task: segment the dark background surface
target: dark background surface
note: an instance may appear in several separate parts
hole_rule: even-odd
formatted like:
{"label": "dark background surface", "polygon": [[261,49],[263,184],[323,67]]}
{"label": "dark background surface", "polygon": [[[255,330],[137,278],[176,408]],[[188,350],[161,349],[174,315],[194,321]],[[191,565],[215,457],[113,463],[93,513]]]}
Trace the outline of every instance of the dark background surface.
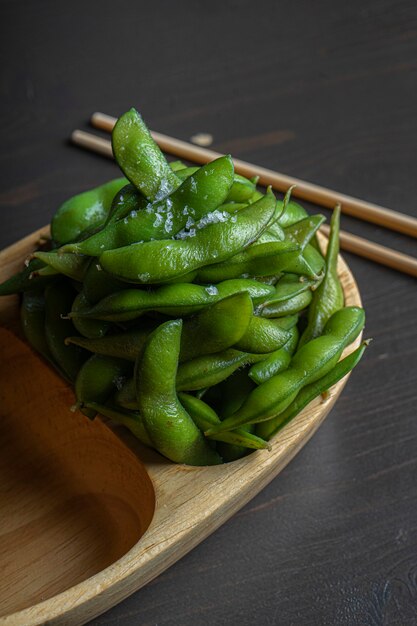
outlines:
{"label": "dark background surface", "polygon": [[[152,129],[186,140],[198,131],[214,135],[213,148],[417,216],[417,9],[415,1],[282,1],[140,2],[132,0],[80,2],[1,0],[1,247],[9,244],[47,222],[58,205],[69,196],[116,176],[114,163],[71,146],[65,140],[75,127],[87,127],[89,115],[97,109],[117,116],[133,105],[140,110]],[[142,590],[91,623],[96,626],[127,625],[184,626],[233,624],[246,625],[417,625],[417,383],[416,280],[346,254],[360,287],[367,314],[366,334],[375,340],[325,424],[296,458],[261,494],[191,553]],[[415,240],[345,217],[343,228],[417,256]]]}

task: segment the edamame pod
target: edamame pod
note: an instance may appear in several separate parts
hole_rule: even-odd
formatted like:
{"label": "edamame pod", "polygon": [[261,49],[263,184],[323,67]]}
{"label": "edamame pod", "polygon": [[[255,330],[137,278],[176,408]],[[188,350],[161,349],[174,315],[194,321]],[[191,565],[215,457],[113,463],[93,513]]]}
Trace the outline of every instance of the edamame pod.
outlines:
{"label": "edamame pod", "polygon": [[[94,353],[111,357],[119,358],[134,362],[143,349],[147,338],[152,331],[157,327],[158,322],[154,320],[146,320],[140,327],[127,330],[122,333],[114,334],[97,338],[75,337],[67,337],[64,343],[77,345],[89,351]],[[82,320],[85,322],[95,320]]]}
{"label": "edamame pod", "polygon": [[[243,203],[251,199],[256,189],[257,178],[250,180],[242,176],[235,173],[233,182],[225,202],[230,203]],[[199,168],[197,167],[185,167],[175,171],[178,178],[183,181],[190,176],[196,173]]]}
{"label": "edamame pod", "polygon": [[100,404],[96,402],[85,402],[85,408],[102,415],[111,419],[116,423],[124,426],[130,430],[135,437],[147,446],[152,447],[152,443],[147,433],[140,415],[138,412],[130,411],[125,411],[111,404]]}
{"label": "edamame pod", "polygon": [[308,217],[308,213],[302,206],[295,202],[293,200],[287,204],[284,211],[283,211],[278,219],[279,225],[284,228],[288,227],[304,218]]}
{"label": "edamame pod", "polygon": [[46,252],[39,251],[34,253],[34,257],[41,260],[45,264],[57,272],[78,281],[82,281],[88,265],[89,261],[88,257],[76,254],[68,253],[57,253],[56,251]]}
{"label": "edamame pod", "polygon": [[224,156],[202,167],[192,176],[186,179],[176,191],[166,198],[148,205],[144,208],[137,211],[132,211],[122,219],[110,224],[84,241],[64,246],[61,250],[67,252],[76,252],[92,256],[99,256],[104,251],[127,246],[136,242],[165,239],[173,236],[187,226],[192,224],[208,213],[213,211],[224,202],[233,180],[233,164],[230,156]]}
{"label": "edamame pod", "polygon": [[[72,306],[71,311],[73,314],[72,319],[75,329],[84,337],[90,339],[96,339],[104,337],[110,327],[110,323],[102,320],[88,319],[78,316],[83,311],[88,310],[91,306],[90,302],[86,299],[85,293],[82,291],[75,296]],[[65,342],[67,346],[70,343]]]}
{"label": "edamame pod", "polygon": [[141,415],[147,432],[155,448],[162,454],[174,462],[194,465],[211,465],[220,463],[222,458],[211,448],[201,432],[178,400],[175,384],[180,346],[182,324],[181,320],[173,320],[160,325],[148,338],[143,354],[136,364],[135,371],[135,376],[138,380],[136,388],[139,411]]}
{"label": "edamame pod", "polygon": [[248,327],[244,335],[234,344],[237,349],[247,352],[254,353],[270,353],[278,349],[283,347],[290,337],[289,333],[282,329],[280,325],[275,323],[275,320],[270,320],[256,316],[252,316]]}
{"label": "edamame pod", "polygon": [[127,284],[118,280],[104,271],[98,263],[98,259],[92,258],[84,276],[83,283],[83,290],[87,299],[92,305],[95,304],[105,297],[118,291],[128,288]]}
{"label": "edamame pod", "polygon": [[292,356],[297,346],[299,335],[298,328],[295,326],[289,330],[290,337],[283,347],[273,352],[264,360],[253,365],[250,369],[248,374],[251,379],[258,384],[261,384],[273,376],[278,374],[288,368],[290,364]]}
{"label": "edamame pod", "polygon": [[[220,424],[220,420],[216,413],[208,404],[192,395],[181,392],[178,395],[179,400],[193,420],[197,427],[203,432],[212,426]],[[208,437],[215,441],[219,441],[249,449],[265,449],[270,447],[266,441],[242,429],[237,429]]]}
{"label": "edamame pod", "polygon": [[333,313],[343,307],[344,301],[344,296],[342,287],[337,272],[337,267],[339,248],[339,238],[340,204],[333,211],[331,222],[331,230],[325,260],[326,268],[323,280],[313,294],[311,303],[308,312],[308,324],[300,339],[300,347],[312,339],[319,336],[322,332],[325,325]]}
{"label": "edamame pod", "polygon": [[133,185],[129,183],[121,188],[114,196],[104,227],[121,219],[124,218],[133,212],[137,211],[146,207],[148,203],[146,199]]}
{"label": "edamame pod", "polygon": [[[275,311],[279,314],[283,305],[294,298],[307,291],[313,290],[317,285],[317,281],[306,280],[305,278],[300,280],[300,276],[289,274],[284,274],[275,286],[275,291],[256,307],[256,314],[265,317],[274,317]],[[312,297],[310,297],[298,300],[302,305],[306,299],[308,303]]]}
{"label": "edamame pod", "polygon": [[256,430],[259,435],[269,439],[275,435],[282,427],[297,415],[315,398],[329,389],[351,371],[358,363],[362,357],[365,350],[369,344],[369,340],[363,342],[359,348],[337,363],[331,371],[317,381],[306,386],[300,391],[293,402],[281,413],[277,417],[259,424]]}
{"label": "edamame pod", "polygon": [[356,307],[347,307],[335,313],[326,324],[323,335],[304,345],[294,356],[288,369],[259,385],[249,396],[242,407],[215,429],[210,429],[207,434],[211,434],[223,430],[230,430],[243,425],[261,422],[273,418],[283,411],[295,398],[298,393],[305,385],[315,382],[320,378],[326,375],[337,363],[345,347],[353,341],[361,331],[364,325],[365,318],[363,309]]}
{"label": "edamame pod", "polygon": [[180,276],[208,264],[223,261],[250,245],[263,231],[274,214],[275,208],[275,197],[268,193],[263,199],[233,215],[216,211],[206,216],[191,230],[177,235],[178,240],[159,240],[136,244],[104,252],[100,257],[100,264],[104,270],[120,279],[130,282],[145,284],[160,283]]}
{"label": "edamame pod", "polygon": [[151,135],[140,114],[133,108],[118,118],[112,133],[112,147],[116,162],[130,182],[149,200],[159,200],[173,192],[179,186],[180,181],[170,167],[163,154]]}
{"label": "edamame pod", "polygon": [[303,250],[307,244],[311,241],[318,230],[325,220],[325,216],[319,214],[309,216],[288,226],[284,229],[285,238],[297,243],[301,248]]}
{"label": "edamame pod", "polygon": [[51,222],[51,232],[53,240],[59,245],[64,244],[77,239],[83,231],[103,225],[108,215],[114,196],[120,189],[126,185],[128,181],[124,178],[118,178],[93,189],[87,191],[72,197],[64,202],[58,209],[54,215]]}
{"label": "edamame pod", "polygon": [[298,313],[302,311],[308,307],[312,298],[312,292],[310,288],[299,290],[297,294],[290,298],[283,300],[271,301],[263,306],[262,309],[257,310],[257,314],[267,318],[275,318],[284,317]]}
{"label": "edamame pod", "polygon": [[92,402],[96,402],[100,404],[105,404],[109,397],[113,394],[116,389],[121,388],[124,382],[133,372],[133,365],[125,360],[94,354],[83,364],[78,373],[75,382],[75,391],[77,402],[77,407],[92,420],[96,413],[91,409],[84,409],[84,404]]}
{"label": "edamame pod", "polygon": [[226,379],[239,368],[246,364],[255,362],[264,358],[264,355],[255,354],[251,354],[234,349],[229,349],[218,353],[201,356],[189,361],[180,364],[178,368],[176,383],[178,391],[190,391],[197,390],[215,385]]}
{"label": "edamame pod", "polygon": [[45,334],[48,346],[54,360],[67,379],[74,381],[81,366],[87,355],[82,349],[77,346],[72,345],[68,346],[64,344],[67,336],[74,335],[74,327],[70,319],[64,319],[72,305],[75,293],[70,285],[65,281],[61,281],[48,286],[45,292]]}
{"label": "edamame pod", "polygon": [[55,275],[44,276],[40,276],[36,273],[41,269],[46,267],[45,263],[39,259],[33,258],[28,263],[22,270],[0,284],[0,296],[7,295],[11,295],[30,290],[42,289],[55,280]]}
{"label": "edamame pod", "polygon": [[288,264],[291,256],[298,256],[299,252],[299,246],[290,242],[278,242],[274,241],[251,246],[247,249],[233,256],[221,263],[212,264],[202,268],[198,271],[196,279],[200,282],[217,282],[229,279],[237,278],[247,275],[260,277],[276,274],[282,271]]}
{"label": "edamame pod", "polygon": [[23,332],[29,344],[46,359],[51,362],[53,361],[52,356],[47,343],[45,335],[45,299],[43,294],[37,291],[27,291],[23,294],[21,308],[21,320]]}
{"label": "edamame pod", "polygon": [[238,279],[221,282],[217,285],[211,285],[203,286],[190,283],[167,285],[152,290],[136,289],[127,289],[106,297],[89,310],[80,312],[71,312],[70,317],[78,316],[88,318],[115,321],[127,321],[139,317],[148,310],[175,316],[189,315],[230,295],[245,291],[251,296],[252,301],[256,304],[274,291],[274,287],[248,279]]}

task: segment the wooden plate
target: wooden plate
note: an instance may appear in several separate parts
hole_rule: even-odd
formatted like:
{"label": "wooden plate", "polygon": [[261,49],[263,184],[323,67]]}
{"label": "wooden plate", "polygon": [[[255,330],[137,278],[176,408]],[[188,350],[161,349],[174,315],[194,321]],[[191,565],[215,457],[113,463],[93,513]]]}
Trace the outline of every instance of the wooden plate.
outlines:
{"label": "wooden plate", "polygon": [[[221,466],[199,468],[173,464],[140,444],[127,432],[97,419],[92,423],[82,415],[68,411],[74,399],[71,389],[23,342],[19,329],[16,297],[2,297],[0,301],[0,345],[2,366],[0,396],[1,419],[0,504],[0,625],[31,626],[38,624],[82,624],[110,608],[158,575],[210,534],[253,497],[280,472],[310,438],[329,412],[346,383],[347,377],[335,385],[325,403],[315,401],[277,435],[272,444],[272,451],[258,451],[243,459]],[[21,268],[22,261],[35,247],[43,228],[0,253],[0,281]],[[339,257],[339,269],[347,305],[362,305],[358,288],[346,264]],[[349,351],[360,345],[358,338]]]}

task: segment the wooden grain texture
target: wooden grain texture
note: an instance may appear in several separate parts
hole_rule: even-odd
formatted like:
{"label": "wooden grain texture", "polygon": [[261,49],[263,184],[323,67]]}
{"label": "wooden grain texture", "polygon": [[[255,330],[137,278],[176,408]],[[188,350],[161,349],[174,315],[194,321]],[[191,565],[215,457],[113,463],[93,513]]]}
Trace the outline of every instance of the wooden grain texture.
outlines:
{"label": "wooden grain texture", "polygon": [[[1,132],[0,247],[7,246],[47,222],[58,205],[67,197],[118,175],[113,163],[70,146],[65,141],[74,127],[86,127],[91,111],[104,109],[114,116],[136,105],[152,128],[186,140],[199,131],[213,134],[213,149],[307,180],[417,216],[417,116],[417,10],[415,0],[334,0],[265,2],[255,7],[249,0],[200,3],[183,0],[174,3],[122,0],[119,4],[100,1],[58,3],[47,0],[38,3],[4,0],[1,4]],[[416,412],[417,328],[415,322],[417,299],[415,280],[358,258],[346,256],[360,287],[367,314],[366,335],[375,339],[335,408],[311,441],[276,479],[225,525],[157,579],[92,623],[96,626],[172,626],[273,625],[408,626],[416,623],[417,511]],[[415,240],[345,217],[341,228],[416,257]]]}
{"label": "wooden grain texture", "polygon": [[[19,298],[11,297],[0,300],[0,347],[3,357],[0,391],[1,457],[0,568],[3,574],[0,584],[0,624],[4,626],[39,626],[44,623],[66,626],[81,624],[100,614],[156,577],[219,527],[273,479],[307,442],[323,421],[342,391],[348,377],[335,384],[325,401],[319,399],[311,404],[271,440],[271,451],[259,451],[230,464],[211,467],[194,467],[174,464],[139,444],[122,429],[115,428],[125,447],[96,419],[93,423],[81,415],[69,411],[74,399],[70,388],[22,341],[17,324]],[[0,281],[4,280],[14,273],[36,246],[40,233],[36,232],[0,253]],[[347,305],[362,306],[355,280],[340,256],[338,267]],[[360,344],[359,338],[345,350],[346,355]],[[320,235],[321,244],[325,250],[325,239]]]}

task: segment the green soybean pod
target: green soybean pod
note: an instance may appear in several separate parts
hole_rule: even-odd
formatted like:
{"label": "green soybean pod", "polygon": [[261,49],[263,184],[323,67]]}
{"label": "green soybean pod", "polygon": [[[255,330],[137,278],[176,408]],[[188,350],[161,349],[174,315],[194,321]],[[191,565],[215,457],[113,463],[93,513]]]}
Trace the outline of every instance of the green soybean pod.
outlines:
{"label": "green soybean pod", "polygon": [[257,314],[267,318],[273,318],[286,317],[290,315],[296,314],[302,311],[308,307],[312,299],[312,290],[308,288],[300,291],[292,297],[281,301],[272,301],[263,305],[261,309],[257,310]]}
{"label": "green soybean pod", "polygon": [[146,207],[148,203],[147,199],[130,183],[121,188],[115,195],[112,202],[111,207],[104,225],[104,227],[126,217],[130,214]]}
{"label": "green soybean pod", "polygon": [[[110,327],[110,323],[105,321],[93,319],[88,319],[78,316],[78,314],[92,306],[91,304],[87,299],[84,292],[82,291],[75,296],[71,309],[72,321],[77,331],[84,337],[91,339],[96,339],[104,336]],[[70,345],[67,341],[65,345]],[[72,342],[74,346],[76,342]]]}
{"label": "green soybean pod", "polygon": [[78,373],[75,382],[76,405],[88,418],[93,419],[96,413],[90,409],[84,409],[84,404],[92,402],[96,402],[104,405],[116,389],[121,387],[123,383],[133,372],[133,364],[121,359],[94,354],[83,364]]}
{"label": "green soybean pod", "polygon": [[265,229],[275,210],[275,198],[268,193],[262,200],[243,209],[235,215],[222,214],[222,219],[206,219],[202,228],[189,232],[194,234],[190,237],[184,232],[184,238],[173,240],[158,240],[135,244],[113,250],[107,250],[100,257],[100,264],[106,271],[120,279],[141,284],[160,283],[180,276],[208,264],[225,260],[251,244]]}
{"label": "green soybean pod", "polygon": [[53,362],[52,356],[47,343],[45,333],[45,301],[44,294],[38,291],[27,291],[23,293],[21,308],[21,321],[23,332],[28,343],[48,361]]}
{"label": "green soybean pod", "polygon": [[255,315],[251,317],[249,325],[243,336],[234,344],[237,349],[247,352],[254,353],[269,353],[283,347],[285,343],[289,340],[290,336],[288,332],[282,329],[280,325],[275,323],[275,320],[271,320],[259,317]]}
{"label": "green soybean pod", "polygon": [[[147,338],[152,331],[156,328],[158,322],[154,320],[147,320],[146,323],[142,323],[140,327],[127,330],[121,333],[112,334],[95,338],[78,337],[78,336],[66,338],[65,343],[77,345],[91,352],[102,355],[107,356],[124,359],[128,361],[134,362],[143,349]],[[96,320],[82,320],[85,322]]]}
{"label": "green soybean pod", "polygon": [[312,339],[319,336],[322,332],[325,325],[333,313],[342,308],[344,303],[344,296],[342,287],[337,272],[337,265],[339,249],[339,240],[340,204],[334,210],[331,220],[331,227],[329,240],[325,260],[326,267],[324,277],[317,289],[314,291],[311,303],[308,312],[308,324],[300,339],[300,347]]}
{"label": "green soybean pod", "polygon": [[173,161],[169,162],[169,165],[173,172],[177,172],[179,171],[187,168],[186,164],[179,160],[175,160],[177,161]]}
{"label": "green soybean pod", "polygon": [[112,137],[112,148],[117,163],[130,182],[149,200],[158,200],[172,193],[179,186],[180,181],[170,167],[163,154],[151,135],[140,114],[133,108],[120,117],[113,128]]}
{"label": "green soybean pod", "polygon": [[[275,286],[275,291],[256,307],[255,314],[265,317],[281,317],[282,307],[286,307],[285,303],[290,302],[299,295],[312,290],[317,286],[317,281],[310,280],[291,274],[284,274],[278,281]],[[303,308],[308,305],[311,300],[311,293],[309,297],[294,300],[294,304],[290,304],[292,309],[300,303]]]}
{"label": "green soybean pod", "polygon": [[369,340],[366,340],[353,352],[337,363],[331,371],[317,381],[306,386],[300,391],[293,402],[281,413],[276,417],[270,420],[258,424],[256,430],[260,435],[269,439],[275,435],[281,428],[297,415],[314,399],[325,392],[350,372],[358,363],[362,357],[365,350],[369,344]]}
{"label": "green soybean pod", "polygon": [[93,189],[87,191],[72,197],[64,202],[58,209],[54,215],[51,222],[51,232],[53,240],[60,245],[64,244],[77,239],[85,229],[98,227],[104,224],[110,210],[111,204],[115,195],[128,181],[124,178],[118,178]]}
{"label": "green soybean pod", "polygon": [[290,240],[300,245],[301,249],[304,249],[307,244],[311,241],[318,230],[325,220],[325,216],[320,214],[315,214],[317,215],[309,216],[289,226],[284,229],[285,238]]}
{"label": "green soybean pod", "polygon": [[71,345],[69,346],[65,345],[65,337],[73,335],[75,330],[71,320],[65,318],[71,308],[75,294],[73,288],[69,285],[67,281],[59,281],[48,286],[45,292],[45,336],[50,353],[60,369],[68,380],[74,381],[87,355],[82,349],[77,346]]}
{"label": "green soybean pod", "polygon": [[330,371],[336,364],[344,349],[348,345],[358,336],[364,325],[365,318],[363,309],[356,307],[345,307],[334,314],[325,327],[323,335],[309,342],[296,352],[288,368],[260,385],[250,394],[241,408],[214,430],[210,429],[209,434],[223,430],[230,430],[243,425],[261,422],[275,417],[285,410],[305,385],[315,382]]}
{"label": "green soybean pod", "polygon": [[0,296],[5,295],[11,295],[24,292],[30,290],[43,289],[52,282],[54,281],[55,277],[50,275],[44,276],[38,274],[39,270],[46,267],[46,266],[41,260],[32,258],[22,270],[0,284]]}
{"label": "green soybean pod", "polygon": [[221,463],[221,457],[211,448],[201,432],[178,400],[175,385],[180,347],[182,324],[181,320],[173,320],[160,325],[148,338],[143,354],[136,364],[135,369],[136,389],[139,408],[146,430],[155,448],[162,454],[174,462],[192,465],[211,465]]}
{"label": "green soybean pod", "polygon": [[[227,196],[225,202],[230,203],[243,203],[251,199],[255,192],[257,179],[251,180],[235,173],[234,176],[233,183]],[[175,171],[176,175],[183,181],[190,176],[196,173],[199,168],[197,167],[185,167]]]}
{"label": "green soybean pod", "polygon": [[131,211],[126,217],[108,225],[100,231],[85,240],[64,246],[62,250],[66,252],[74,252],[98,257],[103,251],[123,247],[137,242],[164,239],[171,237],[186,227],[214,210],[224,202],[233,180],[233,164],[230,156],[224,156],[199,168],[195,174],[184,181],[179,188],[162,200],[147,204],[144,208]]}
{"label": "green soybean pod", "polygon": [[258,363],[253,364],[248,374],[251,379],[259,385],[275,375],[278,374],[288,368],[290,364],[292,356],[296,349],[299,337],[297,326],[293,326],[289,331],[290,337],[283,347],[273,352],[264,360]]}
{"label": "green soybean pod", "polygon": [[308,213],[302,206],[295,202],[292,201],[287,204],[284,211],[283,210],[278,220],[279,225],[284,228],[288,227],[297,222],[307,217],[308,217]]}
{"label": "green soybean pod", "polygon": [[225,280],[237,278],[247,275],[259,277],[277,274],[286,268],[292,256],[298,257],[299,253],[299,247],[291,242],[275,241],[263,242],[258,245],[251,245],[250,247],[220,263],[216,263],[208,265],[199,269],[196,278],[199,282],[219,282]]}
{"label": "green soybean pod", "polygon": [[216,285],[208,285],[204,286],[188,283],[161,286],[151,290],[139,289],[127,289],[107,296],[87,311],[75,312],[70,313],[70,317],[79,317],[121,322],[136,319],[148,311],[154,311],[168,315],[177,316],[183,316],[190,315],[230,295],[240,292],[248,292],[255,306],[274,291],[274,287],[249,279],[237,279],[225,281]]}
{"label": "green soybean pod", "polygon": [[139,407],[137,398],[135,381],[133,377],[124,383],[120,389],[116,391],[113,398],[116,405],[123,408],[125,410],[129,410],[138,411]]}
{"label": "green soybean pod", "polygon": [[241,292],[222,299],[199,312],[194,316],[184,321],[181,339],[180,362],[186,361],[197,357],[206,354],[219,352],[228,348],[240,340],[247,331],[253,312],[253,307],[250,295],[246,292]]}
{"label": "green soybean pod", "polygon": [[88,301],[93,305],[95,304],[108,295],[115,293],[120,290],[128,288],[127,284],[118,280],[104,271],[98,263],[98,259],[92,258],[83,278],[83,290]]}
{"label": "green soybean pod", "polygon": [[95,402],[85,402],[85,408],[96,414],[98,413],[109,418],[116,423],[124,426],[129,429],[134,436],[146,446],[152,447],[152,443],[142,421],[140,414],[136,411],[125,411],[109,403],[103,404]]}
{"label": "green soybean pod", "polygon": [[177,390],[182,391],[188,391],[199,390],[206,387],[210,387],[219,383],[227,378],[239,368],[246,364],[258,361],[265,357],[261,355],[251,354],[234,349],[229,349],[221,352],[198,357],[180,364],[178,368],[176,383]]}
{"label": "green soybean pod", "polygon": [[59,253],[56,251],[46,252],[38,251],[34,253],[34,257],[40,260],[56,272],[78,281],[82,281],[84,277],[89,261],[88,257],[70,253]]}
{"label": "green soybean pod", "polygon": [[[193,420],[197,427],[203,432],[211,426],[220,424],[220,420],[216,413],[208,404],[192,395],[181,392],[178,395],[179,400]],[[242,429],[237,429],[234,431],[229,431],[208,437],[215,441],[224,442],[233,445],[237,445],[246,449],[262,449],[269,448],[268,442]]]}

